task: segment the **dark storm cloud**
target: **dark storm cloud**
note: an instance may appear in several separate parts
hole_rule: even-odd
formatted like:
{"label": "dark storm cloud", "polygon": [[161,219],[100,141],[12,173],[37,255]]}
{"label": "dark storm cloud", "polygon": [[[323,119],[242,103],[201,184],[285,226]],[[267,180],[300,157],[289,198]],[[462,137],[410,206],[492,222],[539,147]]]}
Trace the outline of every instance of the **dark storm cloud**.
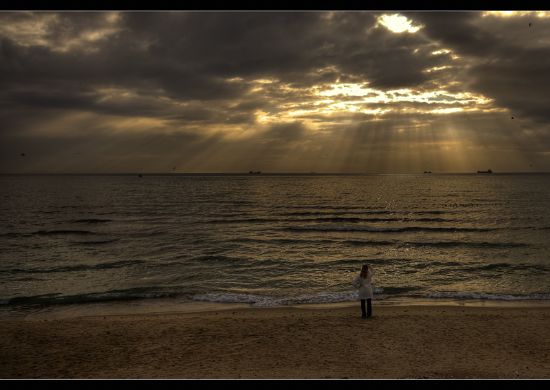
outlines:
{"label": "dark storm cloud", "polygon": [[494,98],[499,105],[509,108],[512,114],[519,119],[532,119],[545,124],[550,123],[550,112],[548,108],[547,99],[550,93],[550,49],[532,49],[526,50],[518,49],[519,53],[515,53],[505,56],[505,52],[499,60],[478,65],[472,72],[476,77],[473,87],[486,95]]}
{"label": "dark storm cloud", "polygon": [[545,100],[550,93],[550,43],[547,38],[550,33],[550,18],[537,18],[534,14],[505,17],[488,16],[484,17],[479,13],[467,12],[459,13],[422,13],[409,15],[414,19],[425,24],[425,32],[431,37],[438,40],[444,47],[449,47],[459,55],[466,57],[470,65],[465,77],[470,87],[486,96],[493,98],[498,106],[508,108],[515,117],[534,120],[546,124],[550,122],[550,111]]}
{"label": "dark storm cloud", "polygon": [[485,31],[482,27],[479,12],[437,12],[433,13],[425,12],[421,13],[403,13],[406,15],[423,24],[425,33],[431,36],[441,40],[447,45],[459,51],[460,53],[479,56],[484,56],[491,52],[494,48],[502,43],[495,34]]}
{"label": "dark storm cloud", "polygon": [[21,91],[8,91],[2,95],[3,102],[11,105],[30,108],[34,107],[60,109],[75,109],[92,106],[94,102],[93,96],[85,93],[67,93],[67,91],[54,91],[32,90],[27,92]]}
{"label": "dark storm cloud", "polygon": [[[417,33],[395,33],[378,24],[378,12],[220,12],[14,13],[0,13],[0,139],[3,154],[27,148],[44,160],[26,168],[50,166],[56,169],[128,171],[149,163],[150,171],[164,170],[161,160],[174,165],[178,160],[189,170],[244,170],[277,167],[287,170],[292,162],[305,161],[304,170],[326,162],[318,157],[331,154],[343,167],[360,167],[361,152],[369,146],[394,151],[407,144],[428,145],[447,142],[449,133],[435,130],[415,137],[406,130],[431,123],[433,129],[459,128],[463,135],[486,145],[492,136],[500,140],[491,145],[519,144],[523,149],[543,153],[550,117],[545,101],[549,93],[550,27],[546,19],[537,20],[529,31],[526,18],[483,18],[480,13],[403,13],[421,28]],[[436,109],[467,107],[487,108],[481,103],[454,96],[462,92],[476,92],[494,100],[492,108],[505,108],[524,121],[517,128],[503,122],[503,113],[458,113],[439,118]],[[385,92],[388,100],[361,104],[361,98],[377,96],[346,91],[336,96],[319,96],[317,92],[330,91],[334,82],[355,84]],[[414,100],[421,94],[439,90],[451,92],[447,98],[440,94],[437,102]],[[22,161],[2,156],[2,170],[14,169]],[[352,112],[351,108],[388,111],[383,114]],[[74,154],[74,164],[65,164],[69,151]],[[342,106],[336,110],[322,99]],[[246,158],[258,165],[252,168]]]}
{"label": "dark storm cloud", "polygon": [[[412,55],[415,45],[420,43],[417,38],[398,37],[382,28],[372,29],[375,22],[374,16],[367,13],[338,13],[329,21],[325,13],[122,13],[119,19],[110,28],[117,31],[105,39],[92,44],[84,41],[72,51],[58,52],[54,50],[80,31],[105,26],[105,17],[101,14],[62,13],[53,22],[42,38],[49,42],[48,47],[34,45],[22,47],[13,36],[4,33],[0,49],[3,74],[10,75],[1,81],[8,85],[37,82],[72,81],[77,89],[83,84],[131,86],[146,84],[163,89],[168,96],[181,99],[228,99],[237,97],[246,92],[246,87],[238,83],[228,83],[226,79],[234,77],[257,78],[274,78],[302,87],[334,81],[341,77],[361,77],[376,86],[396,87],[413,86],[425,81],[426,77],[421,71],[426,67],[437,65],[438,59]],[[89,52],[85,50],[87,45],[97,45],[97,50]],[[318,69],[333,67],[319,73]]]}

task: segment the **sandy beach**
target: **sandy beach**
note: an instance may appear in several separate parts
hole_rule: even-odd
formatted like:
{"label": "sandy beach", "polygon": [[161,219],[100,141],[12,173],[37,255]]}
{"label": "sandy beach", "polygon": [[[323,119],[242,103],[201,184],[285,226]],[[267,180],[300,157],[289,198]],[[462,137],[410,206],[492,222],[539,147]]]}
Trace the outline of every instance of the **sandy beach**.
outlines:
{"label": "sandy beach", "polygon": [[5,320],[0,322],[0,378],[334,378],[550,378],[550,307],[482,307],[451,305],[424,305],[420,306],[384,305],[375,307],[375,316],[366,320],[359,318],[358,308],[354,306],[269,308],[233,308],[201,312],[118,315],[55,319]]}

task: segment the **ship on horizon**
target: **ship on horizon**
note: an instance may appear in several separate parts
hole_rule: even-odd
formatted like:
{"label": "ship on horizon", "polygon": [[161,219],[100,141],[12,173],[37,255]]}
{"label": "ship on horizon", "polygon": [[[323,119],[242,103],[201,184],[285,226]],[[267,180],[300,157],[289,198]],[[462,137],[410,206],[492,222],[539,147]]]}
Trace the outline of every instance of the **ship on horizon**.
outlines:
{"label": "ship on horizon", "polygon": [[493,173],[491,169],[487,169],[489,170],[483,171],[478,170],[477,173],[480,174],[491,174]]}

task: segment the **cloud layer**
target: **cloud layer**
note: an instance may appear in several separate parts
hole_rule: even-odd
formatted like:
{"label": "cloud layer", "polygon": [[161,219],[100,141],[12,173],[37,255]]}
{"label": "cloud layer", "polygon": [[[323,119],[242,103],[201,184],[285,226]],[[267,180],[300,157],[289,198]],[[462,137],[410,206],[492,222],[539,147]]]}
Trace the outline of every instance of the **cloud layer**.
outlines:
{"label": "cloud layer", "polygon": [[522,171],[550,169],[550,114],[545,101],[550,91],[550,20],[545,13],[420,12],[395,15],[373,12],[77,12],[50,13],[0,12],[0,168],[2,172],[169,172],[243,172],[250,170],[298,172],[372,172],[467,171],[490,167],[496,170]]}

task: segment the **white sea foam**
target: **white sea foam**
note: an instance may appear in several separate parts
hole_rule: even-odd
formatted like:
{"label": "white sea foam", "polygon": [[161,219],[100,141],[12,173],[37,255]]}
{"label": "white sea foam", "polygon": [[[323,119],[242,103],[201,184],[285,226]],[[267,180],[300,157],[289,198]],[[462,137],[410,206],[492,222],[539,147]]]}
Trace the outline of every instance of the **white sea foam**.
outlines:
{"label": "white sea foam", "polygon": [[550,300],[550,294],[541,294],[519,295],[493,294],[470,292],[437,292],[428,294],[428,298],[441,299],[464,299],[487,300],[501,300],[505,301],[528,300]]}
{"label": "white sea foam", "polygon": [[[250,294],[222,293],[211,293],[196,295],[191,299],[197,301],[201,301],[223,303],[245,303],[259,307],[268,307],[307,304],[312,304],[335,303],[346,302],[358,300],[358,293],[355,291],[351,292],[340,292],[330,293],[308,294],[291,297],[278,297],[262,296]],[[374,288],[374,294],[383,294],[383,288]]]}

